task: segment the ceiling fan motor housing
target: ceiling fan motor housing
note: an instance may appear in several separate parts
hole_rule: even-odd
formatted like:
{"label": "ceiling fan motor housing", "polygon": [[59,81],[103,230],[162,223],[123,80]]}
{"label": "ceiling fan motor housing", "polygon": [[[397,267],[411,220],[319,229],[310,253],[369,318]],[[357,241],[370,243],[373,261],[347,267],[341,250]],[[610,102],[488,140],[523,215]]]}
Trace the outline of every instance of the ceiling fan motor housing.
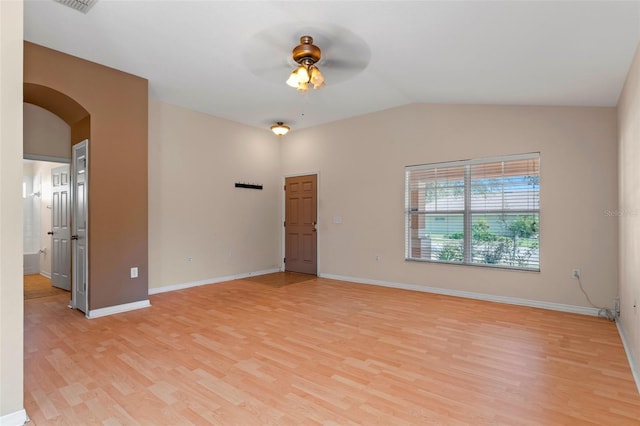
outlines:
{"label": "ceiling fan motor housing", "polygon": [[301,63],[306,60],[310,60],[314,63],[317,63],[321,58],[321,51],[318,47],[313,44],[313,38],[307,35],[300,37],[300,44],[293,49],[292,54],[293,59],[298,63]]}

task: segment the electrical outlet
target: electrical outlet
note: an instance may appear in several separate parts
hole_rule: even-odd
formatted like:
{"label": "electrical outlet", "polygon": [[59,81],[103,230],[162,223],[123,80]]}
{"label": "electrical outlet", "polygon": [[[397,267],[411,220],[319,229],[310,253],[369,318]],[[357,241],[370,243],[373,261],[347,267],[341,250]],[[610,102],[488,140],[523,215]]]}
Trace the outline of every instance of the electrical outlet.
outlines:
{"label": "electrical outlet", "polygon": [[613,298],[613,310],[616,317],[619,317],[620,315],[620,302],[619,298],[615,298],[614,300]]}
{"label": "electrical outlet", "polygon": [[381,259],[381,257],[378,253],[375,257],[376,262],[379,262]]}
{"label": "electrical outlet", "polygon": [[575,278],[580,278],[580,269],[576,268],[575,268],[573,269],[572,270],[572,277]]}
{"label": "electrical outlet", "polygon": [[130,272],[130,278],[137,278],[138,276],[138,267],[131,267]]}
{"label": "electrical outlet", "polygon": [[193,261],[193,257],[191,256],[186,256],[186,260],[187,262],[191,262]]}

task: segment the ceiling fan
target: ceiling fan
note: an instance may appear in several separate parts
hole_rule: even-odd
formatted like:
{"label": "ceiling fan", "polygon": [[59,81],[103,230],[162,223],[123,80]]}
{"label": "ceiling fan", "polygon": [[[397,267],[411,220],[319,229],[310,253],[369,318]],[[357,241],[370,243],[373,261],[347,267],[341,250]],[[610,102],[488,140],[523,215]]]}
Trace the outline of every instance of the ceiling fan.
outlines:
{"label": "ceiling fan", "polygon": [[324,86],[325,77],[332,86],[354,77],[368,66],[370,58],[370,49],[363,39],[345,28],[330,24],[318,24],[308,25],[297,23],[284,23],[266,29],[253,35],[246,43],[244,51],[244,62],[251,72],[260,78],[279,85],[285,82],[300,91],[307,91],[310,83],[316,89]]}

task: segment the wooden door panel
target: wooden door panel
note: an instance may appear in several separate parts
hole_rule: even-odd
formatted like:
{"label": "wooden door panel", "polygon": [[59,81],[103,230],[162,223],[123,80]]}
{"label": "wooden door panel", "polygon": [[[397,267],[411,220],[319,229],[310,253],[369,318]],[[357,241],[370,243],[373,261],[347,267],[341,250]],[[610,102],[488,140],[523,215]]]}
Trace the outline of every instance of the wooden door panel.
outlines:
{"label": "wooden door panel", "polygon": [[285,270],[295,272],[311,274],[317,274],[317,233],[316,229],[317,217],[317,175],[311,175],[286,178],[285,183]]}
{"label": "wooden door panel", "polygon": [[285,256],[288,263],[293,264],[297,262],[299,258],[298,249],[300,245],[299,240],[299,235],[296,233],[287,233]]}
{"label": "wooden door panel", "polygon": [[300,211],[299,207],[300,201],[298,198],[288,198],[288,204],[287,206],[289,214],[288,213],[290,224],[291,226],[295,226],[299,224]]}
{"label": "wooden door panel", "polygon": [[302,216],[301,214],[302,223],[306,225],[312,225],[316,220],[316,213],[315,215],[316,207],[316,202],[315,197],[310,197],[306,194],[302,199]]}
{"label": "wooden door panel", "polygon": [[315,239],[313,234],[303,234],[302,253],[302,261],[305,263],[315,262]]}

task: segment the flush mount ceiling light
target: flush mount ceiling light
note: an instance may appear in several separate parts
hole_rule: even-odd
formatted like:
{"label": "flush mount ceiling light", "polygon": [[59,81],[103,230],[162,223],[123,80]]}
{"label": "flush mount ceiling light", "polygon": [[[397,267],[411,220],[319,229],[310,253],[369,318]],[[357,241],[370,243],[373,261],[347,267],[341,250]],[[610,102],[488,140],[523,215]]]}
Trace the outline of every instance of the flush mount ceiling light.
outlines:
{"label": "flush mount ceiling light", "polygon": [[321,60],[321,50],[313,44],[313,37],[306,35],[300,38],[300,44],[293,49],[292,54],[293,60],[299,65],[291,74],[286,84],[302,92],[308,91],[309,84],[313,85],[314,89],[318,89],[325,85],[323,76],[318,68],[315,64]]}
{"label": "flush mount ceiling light", "polygon": [[286,125],[285,126],[283,122],[277,122],[276,124],[271,126],[270,128],[272,132],[278,136],[282,136],[289,132],[290,131],[290,127]]}

